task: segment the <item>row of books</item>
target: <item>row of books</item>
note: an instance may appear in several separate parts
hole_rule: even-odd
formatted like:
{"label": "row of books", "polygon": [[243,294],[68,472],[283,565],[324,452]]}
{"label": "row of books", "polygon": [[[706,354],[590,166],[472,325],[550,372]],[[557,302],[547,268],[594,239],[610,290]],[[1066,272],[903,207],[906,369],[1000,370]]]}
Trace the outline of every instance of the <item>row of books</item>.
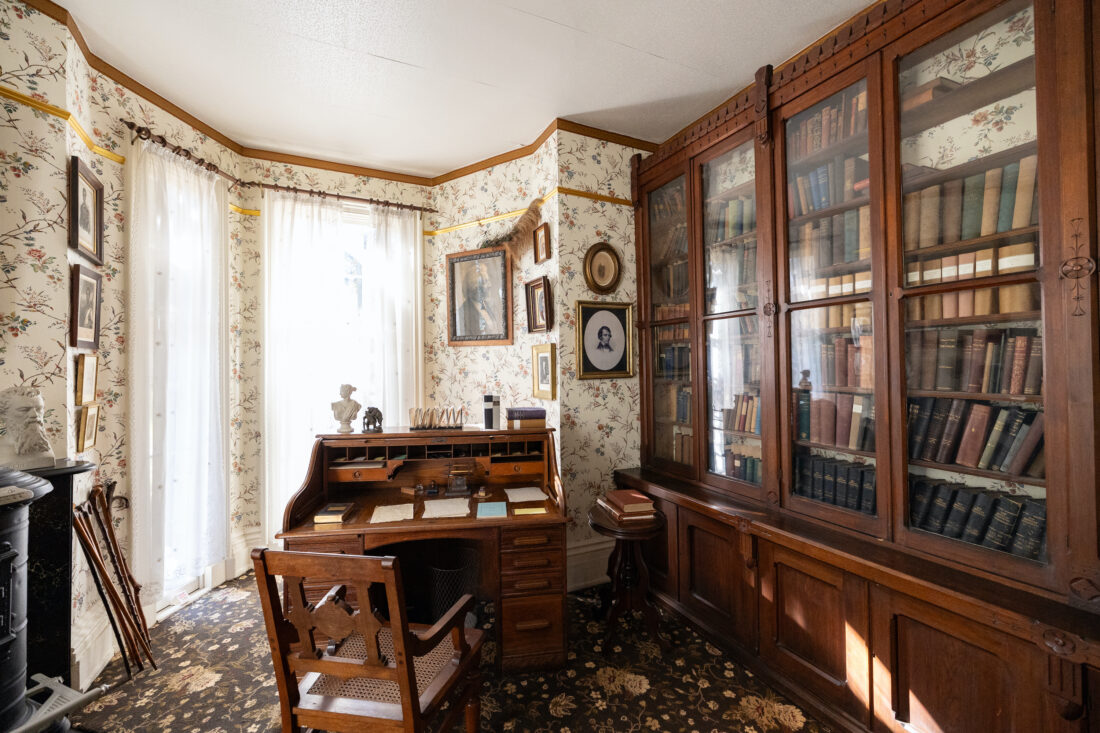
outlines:
{"label": "row of books", "polygon": [[830,208],[834,206],[868,196],[869,184],[867,161],[857,156],[852,156],[827,162],[806,173],[794,176],[788,183],[788,212],[791,218]]}
{"label": "row of books", "polygon": [[812,270],[812,266],[800,267],[792,270],[792,295],[799,300],[813,300],[845,296],[870,291],[872,279],[869,264],[867,269],[853,273],[828,277],[823,277],[808,279],[809,287],[805,288],[799,284],[799,274],[808,275]]}
{"label": "row of books", "polygon": [[[906,282],[909,287],[1035,270],[1038,262],[1034,240],[956,255],[906,263]],[[1037,291],[1034,285],[1025,283],[994,288],[985,288],[924,296],[907,300],[908,306],[907,316],[911,319],[937,319],[1029,311],[1036,307]]]}
{"label": "row of books", "polygon": [[716,204],[709,208],[710,212],[715,212],[711,221],[709,242],[715,242],[721,241],[752,232],[756,229],[756,203],[754,194],[731,199],[727,202]]}
{"label": "row of books", "polygon": [[756,484],[762,483],[762,460],[758,453],[751,454],[742,450],[735,451],[727,450],[724,455],[725,467],[725,475],[737,479]]}
{"label": "row of books", "polygon": [[656,226],[671,221],[682,221],[686,219],[685,183],[681,180],[670,185],[665,185],[650,194],[648,202],[651,224]]}
{"label": "row of books", "polygon": [[690,282],[689,265],[685,254],[683,259],[665,263],[654,273],[652,278],[654,286],[668,298],[677,301],[687,297]]}
{"label": "row of books", "polygon": [[691,387],[683,383],[665,383],[655,385],[654,402],[658,409],[664,406],[664,412],[656,413],[677,422],[686,423],[690,422],[691,414]]}
{"label": "row of books", "polygon": [[679,379],[690,378],[691,370],[691,358],[690,344],[671,344],[661,345],[657,355],[657,374],[658,378]]}
{"label": "row of books", "polygon": [[861,338],[858,343],[849,337],[838,337],[830,341],[820,344],[820,360],[819,387],[845,387],[874,388],[874,363],[873,342],[872,338]]}
{"label": "row of books", "polygon": [[1045,461],[1043,452],[1044,412],[1017,407],[998,408],[987,403],[966,400],[928,397],[908,400],[908,448],[910,459],[935,462],[946,466],[951,464],[1019,476],[1043,478],[1045,474]]}
{"label": "row of books", "polygon": [[905,250],[909,250],[968,240],[1031,226],[1038,223],[1037,170],[1037,155],[1027,155],[1017,162],[907,193],[903,197],[903,241]]}
{"label": "row of books", "polygon": [[791,225],[790,237],[792,251],[797,253],[802,263],[813,262],[815,267],[819,269],[838,264],[869,260],[871,253],[871,239],[870,206],[864,206],[835,215]]}
{"label": "row of books", "polygon": [[906,331],[908,384],[922,390],[1017,395],[1041,395],[1043,383],[1043,339],[1036,328],[1016,328],[1000,329],[978,328],[967,330],[943,328]]}
{"label": "row of books", "polygon": [[674,425],[672,432],[672,461],[687,465],[694,465],[694,437],[692,428],[686,426]]}
{"label": "row of books", "polygon": [[910,526],[973,544],[1031,559],[1039,559],[1046,556],[1046,500],[999,492],[981,490],[958,484],[911,475],[909,482]]}
{"label": "row of books", "polygon": [[722,429],[732,431],[753,433],[759,435],[761,431],[761,423],[762,403],[760,395],[748,393],[741,393],[734,396],[733,407],[721,408],[715,412],[721,418],[718,423]]}
{"label": "row of books", "polygon": [[657,262],[664,262],[677,257],[686,257],[688,249],[688,229],[686,221],[681,221],[669,229],[662,236],[660,232],[654,233],[651,248]]}
{"label": "row of books", "polygon": [[794,494],[821,502],[846,508],[873,516],[876,512],[876,470],[872,465],[801,453],[795,456],[797,481],[794,486]]}
{"label": "row of books", "polygon": [[664,320],[669,320],[686,317],[690,314],[690,304],[686,302],[682,303],[654,305],[654,319],[659,321]]}
{"label": "row of books", "polygon": [[712,334],[708,346],[710,357],[709,371],[710,381],[726,384],[736,388],[743,388],[748,385],[756,385],[760,383],[763,372],[762,354],[755,343],[739,343],[735,341],[728,344],[723,340],[716,341]]}
{"label": "row of books", "polygon": [[799,312],[807,315],[799,317],[799,325],[819,330],[837,328],[853,328],[870,339],[872,331],[871,315],[872,311],[872,304],[866,300],[860,302],[826,306]]}
{"label": "row of books", "polygon": [[873,452],[875,448],[875,422],[874,401],[872,396],[841,393],[813,397],[808,390],[796,390],[797,427],[799,439],[822,445],[835,446],[842,450],[846,449]]}
{"label": "row of books", "polygon": [[707,263],[711,280],[718,279],[727,287],[743,284],[755,284],[757,279],[757,246],[755,240],[740,245],[726,246],[709,250],[707,256]]}
{"label": "row of books", "polygon": [[810,114],[803,114],[789,121],[786,130],[786,145],[788,159],[794,161],[848,138],[863,132],[867,129],[867,92],[864,84],[860,84],[833,96]]}
{"label": "row of books", "polygon": [[677,389],[676,396],[675,418],[678,423],[690,423],[692,418],[692,391],[690,387],[686,386],[682,386]]}

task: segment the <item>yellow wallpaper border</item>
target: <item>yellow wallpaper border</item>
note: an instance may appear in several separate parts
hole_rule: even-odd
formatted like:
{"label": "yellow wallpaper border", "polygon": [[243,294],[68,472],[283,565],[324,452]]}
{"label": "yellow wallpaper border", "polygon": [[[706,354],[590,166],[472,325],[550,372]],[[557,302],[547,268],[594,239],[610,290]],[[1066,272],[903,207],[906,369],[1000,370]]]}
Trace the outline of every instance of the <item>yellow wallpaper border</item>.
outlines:
{"label": "yellow wallpaper border", "polygon": [[[570,195],[597,201],[633,207],[633,203],[631,200],[559,186],[554,188],[542,198],[543,203],[557,195]],[[528,209],[524,208],[487,217],[435,230],[424,230],[423,235],[427,237],[435,236],[463,229],[521,216]]]}
{"label": "yellow wallpaper border", "polygon": [[229,204],[229,208],[230,210],[239,214],[250,216],[261,216],[261,211],[257,209],[245,209],[240,207],[233,204]]}
{"label": "yellow wallpaper border", "polygon": [[36,99],[11,88],[0,86],[0,96],[5,97],[38,110],[65,120],[92,153],[121,164],[125,164],[125,158],[96,144],[80,124],[76,117],[66,110]]}

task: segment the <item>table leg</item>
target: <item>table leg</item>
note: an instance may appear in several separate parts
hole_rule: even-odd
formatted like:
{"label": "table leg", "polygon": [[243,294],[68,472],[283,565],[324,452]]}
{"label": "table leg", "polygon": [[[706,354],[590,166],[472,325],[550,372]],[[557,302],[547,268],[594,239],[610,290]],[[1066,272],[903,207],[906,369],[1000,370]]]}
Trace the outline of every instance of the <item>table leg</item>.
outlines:
{"label": "table leg", "polygon": [[649,597],[649,571],[642,555],[641,543],[633,543],[637,546],[639,574],[640,581],[638,585],[639,599],[639,605],[644,617],[648,633],[663,651],[668,651],[669,645],[659,633],[659,610]]}
{"label": "table leg", "polygon": [[607,568],[607,573],[610,584],[601,588],[600,593],[600,605],[596,612],[596,616],[597,620],[605,620],[609,611],[616,582],[617,570],[616,570],[621,552],[621,543],[616,541],[609,556]]}

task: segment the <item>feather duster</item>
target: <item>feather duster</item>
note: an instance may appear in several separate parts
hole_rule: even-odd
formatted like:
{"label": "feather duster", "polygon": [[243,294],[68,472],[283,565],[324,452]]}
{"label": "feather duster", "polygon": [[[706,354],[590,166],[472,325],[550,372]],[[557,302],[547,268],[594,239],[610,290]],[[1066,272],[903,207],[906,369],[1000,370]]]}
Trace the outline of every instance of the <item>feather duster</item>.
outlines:
{"label": "feather duster", "polygon": [[481,248],[504,246],[513,259],[518,259],[524,250],[526,245],[532,243],[532,234],[539,225],[541,218],[541,206],[544,201],[540,198],[534,200],[516,222],[512,229],[504,234],[486,241],[482,244]]}

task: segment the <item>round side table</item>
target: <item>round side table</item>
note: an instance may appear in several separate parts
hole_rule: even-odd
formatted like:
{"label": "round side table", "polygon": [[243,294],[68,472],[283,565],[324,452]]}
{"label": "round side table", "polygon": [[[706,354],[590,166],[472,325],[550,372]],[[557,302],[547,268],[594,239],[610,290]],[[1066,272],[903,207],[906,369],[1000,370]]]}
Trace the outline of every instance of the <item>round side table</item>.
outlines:
{"label": "round side table", "polygon": [[588,519],[590,527],[599,534],[615,539],[615,545],[608,562],[608,573],[612,584],[611,595],[612,601],[606,617],[607,627],[604,646],[609,646],[617,627],[617,620],[625,611],[641,610],[649,634],[664,650],[668,646],[658,631],[658,612],[653,603],[648,599],[649,575],[642,553],[642,543],[657,536],[664,528],[666,519],[659,510],[651,520],[635,520],[620,522],[598,504],[589,509]]}

